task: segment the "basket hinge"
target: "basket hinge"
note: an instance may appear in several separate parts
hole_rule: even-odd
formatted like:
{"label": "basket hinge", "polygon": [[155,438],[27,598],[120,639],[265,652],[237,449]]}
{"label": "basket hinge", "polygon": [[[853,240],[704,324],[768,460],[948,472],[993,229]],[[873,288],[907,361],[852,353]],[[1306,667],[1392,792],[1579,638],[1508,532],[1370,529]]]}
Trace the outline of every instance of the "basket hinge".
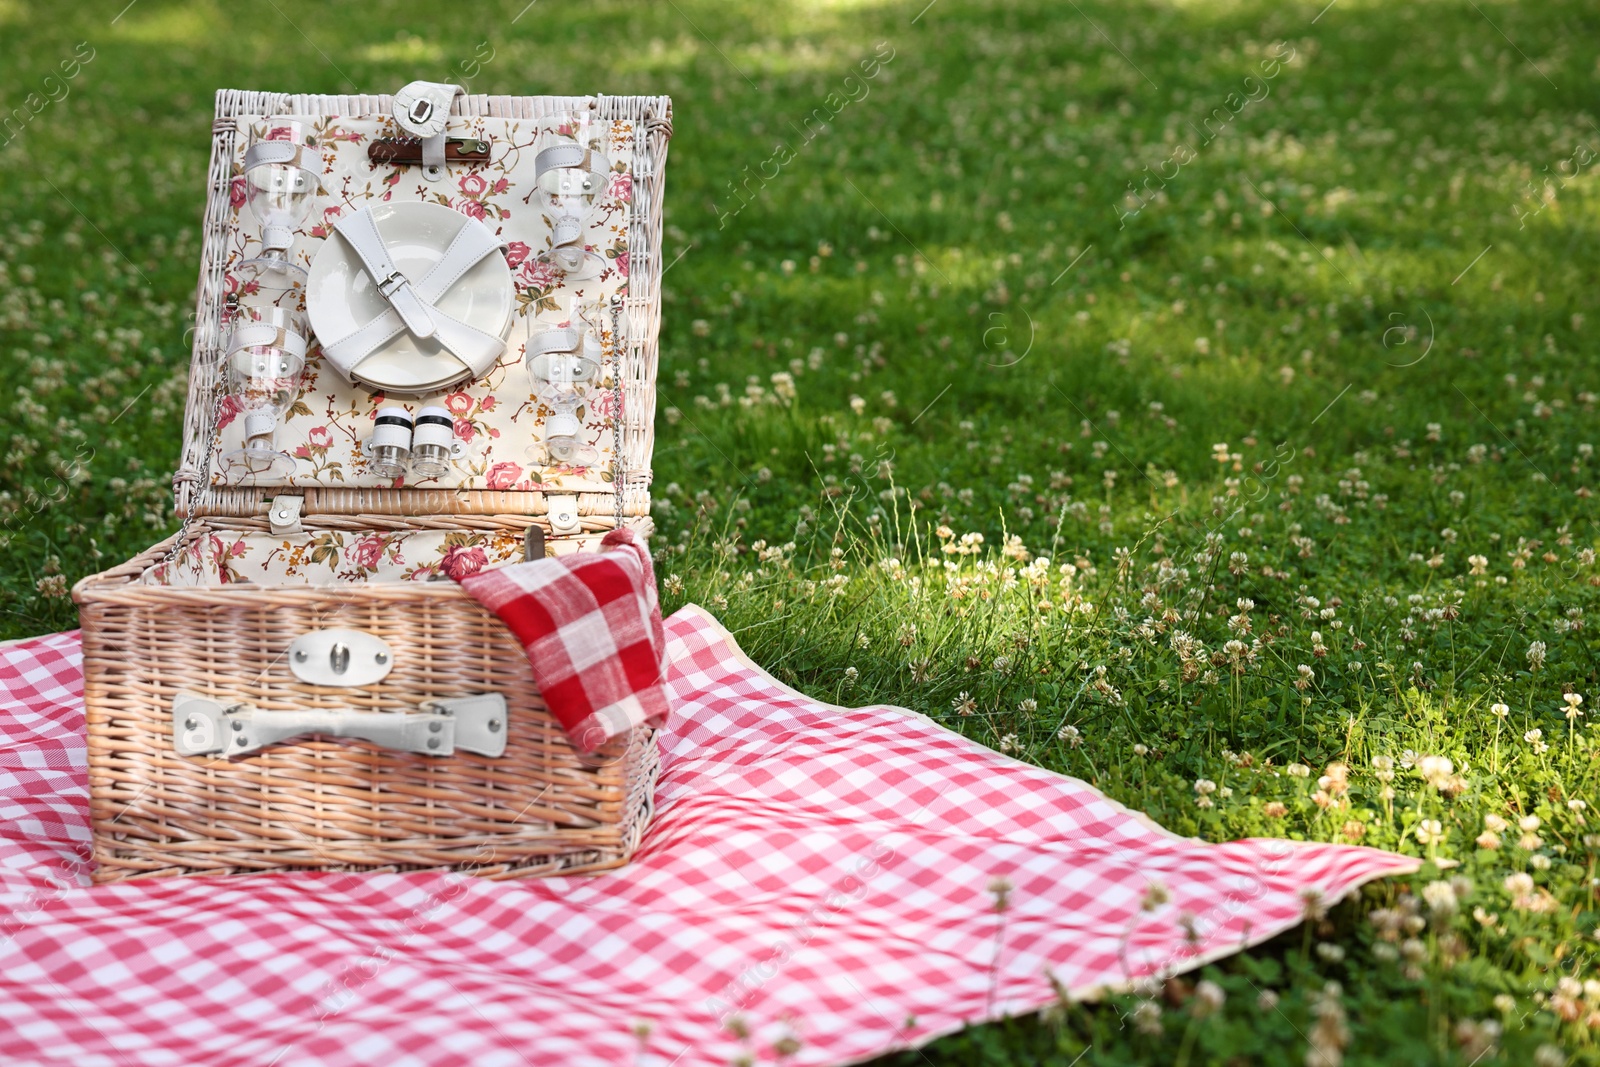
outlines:
{"label": "basket hinge", "polygon": [[279,495],[271,499],[268,516],[271,533],[275,536],[297,535],[303,532],[301,518],[304,496]]}
{"label": "basket hinge", "polygon": [[578,534],[581,530],[581,521],[579,515],[576,495],[564,494],[551,494],[546,497],[548,508],[548,519],[553,533],[560,535]]}

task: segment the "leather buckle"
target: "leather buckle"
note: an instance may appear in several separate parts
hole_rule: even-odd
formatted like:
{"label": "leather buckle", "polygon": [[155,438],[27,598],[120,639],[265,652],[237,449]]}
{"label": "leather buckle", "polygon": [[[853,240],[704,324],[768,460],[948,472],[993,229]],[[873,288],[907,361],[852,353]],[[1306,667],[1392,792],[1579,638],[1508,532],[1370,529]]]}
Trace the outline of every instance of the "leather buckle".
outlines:
{"label": "leather buckle", "polygon": [[408,280],[399,270],[392,270],[387,276],[377,282],[377,290],[387,298],[391,298],[396,291],[402,287],[409,284]]}

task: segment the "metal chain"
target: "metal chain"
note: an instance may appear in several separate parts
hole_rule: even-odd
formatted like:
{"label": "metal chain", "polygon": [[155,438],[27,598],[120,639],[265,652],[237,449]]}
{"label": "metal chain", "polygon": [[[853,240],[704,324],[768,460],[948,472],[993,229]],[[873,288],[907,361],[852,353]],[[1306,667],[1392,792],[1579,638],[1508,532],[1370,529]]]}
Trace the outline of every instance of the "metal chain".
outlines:
{"label": "metal chain", "polygon": [[[209,362],[213,369],[212,389],[214,397],[210,417],[203,423],[204,443],[199,453],[200,459],[199,480],[191,497],[190,508],[161,563],[163,567],[170,566],[180,553],[191,531],[199,520],[197,495],[210,489],[209,480],[213,454],[218,445],[222,409],[226,395],[225,368],[221,365],[226,357],[227,332],[238,313],[237,294],[220,299],[217,311],[219,337],[214,356]],[[231,158],[236,146],[237,129],[234,120],[213,122],[213,135],[220,140],[225,154]],[[264,109],[267,115],[288,114],[289,94],[275,94],[270,108]],[[218,271],[219,283],[225,274],[225,268]]]}
{"label": "metal chain", "polygon": [[206,484],[211,466],[212,454],[216,446],[225,393],[221,380],[221,351],[219,346],[219,354],[214,361],[216,380],[212,384],[214,399],[210,416],[204,423],[204,442],[200,452],[200,479],[191,495],[189,509],[167,552],[161,561],[161,566],[169,567],[180,554],[191,531],[198,521],[198,494],[207,488]]}
{"label": "metal chain", "polygon": [[613,429],[613,475],[616,505],[615,524],[617,529],[621,529],[624,523],[625,504],[624,491],[626,476],[622,439],[623,401],[623,346],[621,330],[621,314],[625,299],[618,293],[612,297],[612,355],[614,380]]}

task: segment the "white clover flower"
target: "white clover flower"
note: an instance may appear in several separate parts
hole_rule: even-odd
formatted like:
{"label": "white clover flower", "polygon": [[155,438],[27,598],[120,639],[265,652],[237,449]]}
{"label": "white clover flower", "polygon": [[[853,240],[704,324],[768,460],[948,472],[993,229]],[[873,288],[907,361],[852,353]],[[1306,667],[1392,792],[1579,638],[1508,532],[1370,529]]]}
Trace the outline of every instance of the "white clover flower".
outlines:
{"label": "white clover flower", "polygon": [[1195,986],[1193,1008],[1195,1016],[1202,1017],[1212,1014],[1222,1009],[1226,999],[1225,993],[1220,986],[1209,980],[1202,980]]}
{"label": "white clover flower", "polygon": [[1444,835],[1442,825],[1439,820],[1423,819],[1416,829],[1415,834],[1419,842],[1424,845],[1432,844],[1442,840]]}
{"label": "white clover flower", "polygon": [[1314,681],[1314,671],[1309,665],[1301,664],[1297,666],[1298,677],[1294,683],[1296,688],[1303,691],[1309,687]]}
{"label": "white clover flower", "polygon": [[1501,720],[1505,719],[1508,715],[1510,710],[1507,704],[1501,703],[1493,703],[1490,708],[1491,713]]}
{"label": "white clover flower", "polygon": [[1506,892],[1514,897],[1524,896],[1533,892],[1535,885],[1532,876],[1524,872],[1516,872],[1504,878],[1503,885]]}
{"label": "white clover flower", "polygon": [[1454,772],[1454,764],[1448,757],[1429,755],[1421,758],[1416,764],[1416,768],[1420,775],[1433,787],[1442,789],[1449,781]]}
{"label": "white clover flower", "polygon": [[1160,1007],[1154,1000],[1142,1000],[1135,1008],[1132,1014],[1135,1028],[1146,1035],[1158,1035],[1163,1032],[1162,1021],[1162,1012]]}
{"label": "white clover flower", "polygon": [[1455,890],[1448,881],[1439,880],[1431,882],[1423,888],[1422,895],[1431,910],[1437,915],[1443,916],[1451,914],[1455,911],[1458,902]]}

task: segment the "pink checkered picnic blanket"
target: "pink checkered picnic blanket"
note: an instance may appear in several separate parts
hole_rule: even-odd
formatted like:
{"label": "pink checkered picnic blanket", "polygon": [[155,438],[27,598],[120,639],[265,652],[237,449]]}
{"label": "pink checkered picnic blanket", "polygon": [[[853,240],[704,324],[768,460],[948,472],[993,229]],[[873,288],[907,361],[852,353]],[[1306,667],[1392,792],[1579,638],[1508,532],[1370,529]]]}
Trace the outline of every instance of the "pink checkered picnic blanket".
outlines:
{"label": "pink checkered picnic blanket", "polygon": [[[1046,969],[1080,994],[1146,974],[1180,971],[1270,937],[1298,922],[1308,887],[1332,901],[1372,878],[1414,870],[1416,861],[1368,848],[1253,840],[1213,846],[1174,836],[1080,782],[1005,757],[900,709],[831,707],[787,689],[749,662],[710,615],[689,607],[666,621],[674,710],[665,731],[657,816],[631,866],[604,875],[495,883],[439,871],[394,875],[316,874],[167,879],[79,889],[87,828],[77,636],[65,633],[0,649],[0,1063],[111,1067],[359,1065],[492,1067],[528,1064],[722,1067],[742,1051],[772,1063],[785,1036],[801,1042],[788,1064],[843,1064],[923,1042],[989,1016],[1033,1011],[1053,999]],[[1002,876],[1012,885],[1002,938],[988,883]],[[1139,904],[1153,882],[1168,889],[1170,901],[1149,912]]]}

